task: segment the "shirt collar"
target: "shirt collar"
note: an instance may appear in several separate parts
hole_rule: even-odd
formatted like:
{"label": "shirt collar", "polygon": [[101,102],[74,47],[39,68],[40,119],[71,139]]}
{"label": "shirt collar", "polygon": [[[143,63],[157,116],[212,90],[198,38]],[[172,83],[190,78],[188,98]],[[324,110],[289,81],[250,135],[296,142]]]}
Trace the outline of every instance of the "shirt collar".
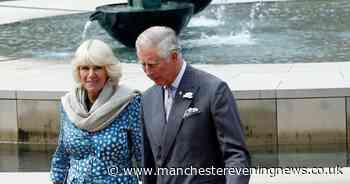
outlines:
{"label": "shirt collar", "polygon": [[185,61],[183,59],[182,66],[179,73],[178,74],[176,78],[171,85],[176,89],[178,88],[181,80],[184,74],[186,68],[186,64],[187,65]]}

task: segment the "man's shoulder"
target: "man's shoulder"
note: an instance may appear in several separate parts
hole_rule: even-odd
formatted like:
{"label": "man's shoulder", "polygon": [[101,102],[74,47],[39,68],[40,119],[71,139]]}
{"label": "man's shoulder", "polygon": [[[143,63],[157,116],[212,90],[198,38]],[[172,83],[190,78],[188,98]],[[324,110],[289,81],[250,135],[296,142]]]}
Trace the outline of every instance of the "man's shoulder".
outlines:
{"label": "man's shoulder", "polygon": [[216,76],[201,69],[200,69],[193,67],[192,66],[192,71],[193,71],[196,77],[196,82],[202,86],[208,86],[213,87],[218,86],[223,83],[227,83],[226,82]]}
{"label": "man's shoulder", "polygon": [[156,91],[158,87],[157,85],[154,85],[150,87],[142,93],[142,98],[148,97],[153,95]]}

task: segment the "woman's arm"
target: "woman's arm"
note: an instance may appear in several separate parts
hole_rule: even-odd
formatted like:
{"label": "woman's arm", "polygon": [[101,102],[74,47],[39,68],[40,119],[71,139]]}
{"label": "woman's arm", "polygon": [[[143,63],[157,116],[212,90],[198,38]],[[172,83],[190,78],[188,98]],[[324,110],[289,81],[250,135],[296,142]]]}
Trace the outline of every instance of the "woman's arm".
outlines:
{"label": "woman's arm", "polygon": [[64,183],[65,180],[67,176],[69,167],[69,156],[65,149],[64,143],[63,138],[64,140],[64,130],[65,132],[64,126],[65,120],[64,115],[63,108],[61,105],[60,112],[60,127],[57,147],[52,159],[51,166],[50,174],[52,182],[55,184],[59,184]]}
{"label": "woman's arm", "polygon": [[142,144],[141,146],[142,141],[141,124],[140,114],[141,102],[141,98],[140,96],[136,96],[133,100],[132,105],[131,103],[132,108],[130,110],[130,120],[129,118],[130,127],[129,127],[131,135],[132,155],[136,161],[137,167],[141,167],[142,149]]}

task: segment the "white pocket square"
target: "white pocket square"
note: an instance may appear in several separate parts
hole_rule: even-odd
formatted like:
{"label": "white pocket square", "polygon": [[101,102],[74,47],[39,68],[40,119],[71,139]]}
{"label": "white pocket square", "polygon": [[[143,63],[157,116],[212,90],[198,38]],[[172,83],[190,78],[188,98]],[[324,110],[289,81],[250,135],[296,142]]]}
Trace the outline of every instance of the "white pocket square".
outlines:
{"label": "white pocket square", "polygon": [[185,112],[183,116],[183,118],[186,118],[196,114],[199,114],[200,112],[201,111],[197,108],[195,107],[192,107],[188,108]]}
{"label": "white pocket square", "polygon": [[192,99],[193,97],[193,93],[191,92],[186,92],[182,97],[185,99]]}

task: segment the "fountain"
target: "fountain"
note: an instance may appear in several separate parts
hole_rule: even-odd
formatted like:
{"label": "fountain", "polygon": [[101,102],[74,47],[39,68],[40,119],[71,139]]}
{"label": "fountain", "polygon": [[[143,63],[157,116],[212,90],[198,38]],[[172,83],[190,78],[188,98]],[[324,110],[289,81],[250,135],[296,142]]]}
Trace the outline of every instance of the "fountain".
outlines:
{"label": "fountain", "polygon": [[167,26],[173,28],[178,35],[180,33],[181,29],[187,25],[192,15],[197,13],[204,9],[212,0],[173,0],[169,1],[153,0],[128,0],[128,4],[114,4],[104,5],[96,8],[96,10],[90,17],[91,21],[97,20],[101,26],[107,31],[109,35],[123,44],[128,47],[134,47],[135,42],[138,35],[151,26],[160,25]]}
{"label": "fountain", "polygon": [[[179,36],[183,54],[187,62],[194,64],[239,64],[315,62],[331,62],[348,61],[350,57],[350,5],[349,0],[319,1],[302,0],[296,1],[234,3],[230,2],[239,0],[214,0],[200,12],[191,16],[190,22],[182,30]],[[91,17],[91,12],[75,14],[34,19],[8,24],[0,25],[0,55],[7,58],[34,58],[45,62],[55,60],[69,60],[83,39],[101,39],[110,45],[123,63],[136,63],[137,59],[134,49],[130,49],[114,39],[99,25],[98,21],[88,22],[90,26],[82,39],[82,31],[87,20]],[[139,8],[123,5],[130,10]],[[103,14],[99,13],[100,19],[105,19]],[[163,2],[162,8],[165,8],[167,3]],[[135,31],[130,28],[125,31]],[[132,25],[137,21],[132,20]],[[123,28],[120,23],[119,29]]]}

